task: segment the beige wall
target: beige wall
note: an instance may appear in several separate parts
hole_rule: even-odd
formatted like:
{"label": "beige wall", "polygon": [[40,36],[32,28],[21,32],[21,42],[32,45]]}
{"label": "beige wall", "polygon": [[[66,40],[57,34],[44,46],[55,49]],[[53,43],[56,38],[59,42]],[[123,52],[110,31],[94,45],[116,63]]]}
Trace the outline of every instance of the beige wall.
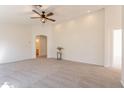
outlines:
{"label": "beige wall", "polygon": [[84,15],[79,18],[75,19],[65,22],[58,24],[54,26],[53,36],[54,40],[54,57],[56,57],[56,50],[57,46],[62,46],[64,48],[63,53],[63,58],[69,60],[77,61],[87,63],[101,65],[105,64],[104,63],[104,23],[104,9],[103,9],[96,12]]}
{"label": "beige wall", "polygon": [[28,59],[32,58],[32,46],[31,42],[32,44],[31,40],[32,36],[31,37],[31,32],[30,32],[31,30],[29,25],[22,24],[8,23],[9,24],[5,23],[0,23],[0,63],[12,62],[20,60]]}

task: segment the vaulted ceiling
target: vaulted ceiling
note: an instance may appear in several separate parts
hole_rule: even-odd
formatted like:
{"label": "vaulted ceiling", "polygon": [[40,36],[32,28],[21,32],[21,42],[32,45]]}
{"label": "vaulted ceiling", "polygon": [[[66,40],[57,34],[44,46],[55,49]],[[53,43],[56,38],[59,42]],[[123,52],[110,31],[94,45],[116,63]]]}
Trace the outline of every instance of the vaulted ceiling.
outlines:
{"label": "vaulted ceiling", "polygon": [[[94,5],[96,6],[91,5],[93,6],[87,5],[89,6],[85,5],[54,5],[56,6],[52,5],[47,5],[49,6],[45,6],[41,7],[42,10],[46,10],[46,12],[52,12],[55,14],[49,18],[53,18],[57,20],[56,23],[69,20],[70,19],[78,17],[83,15],[89,12],[93,12],[101,9],[105,7],[106,6]],[[32,9],[33,7],[29,5],[25,6],[27,5],[1,5],[0,8],[0,22],[4,23],[8,22],[6,23],[11,23],[11,22],[15,23],[26,24],[33,24],[41,22],[38,20],[40,19],[35,19],[37,20],[33,19],[33,20],[29,18],[32,16],[39,16],[35,14],[32,11]],[[48,22],[52,24],[54,23],[50,22]]]}

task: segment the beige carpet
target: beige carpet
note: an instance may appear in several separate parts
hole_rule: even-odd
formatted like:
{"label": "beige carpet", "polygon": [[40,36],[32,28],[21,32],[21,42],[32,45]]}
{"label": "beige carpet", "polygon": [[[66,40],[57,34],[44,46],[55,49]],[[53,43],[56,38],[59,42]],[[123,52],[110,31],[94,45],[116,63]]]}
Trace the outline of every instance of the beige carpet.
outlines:
{"label": "beige carpet", "polygon": [[24,61],[6,64],[1,64],[0,67],[0,86],[2,86],[6,81],[7,83],[7,85],[18,88],[43,88],[41,87],[48,88],[101,88],[110,88],[117,87],[117,88],[121,87],[120,80],[120,71],[119,71],[112,69],[105,68],[100,66],[85,64],[76,62],[66,61],[59,61],[55,59],[43,59],[44,58],[40,59],[26,60]]}

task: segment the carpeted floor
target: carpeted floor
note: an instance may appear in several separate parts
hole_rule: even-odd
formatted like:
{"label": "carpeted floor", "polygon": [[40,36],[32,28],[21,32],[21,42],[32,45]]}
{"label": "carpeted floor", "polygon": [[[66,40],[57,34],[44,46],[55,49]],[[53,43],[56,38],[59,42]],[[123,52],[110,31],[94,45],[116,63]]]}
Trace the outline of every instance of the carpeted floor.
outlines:
{"label": "carpeted floor", "polygon": [[[120,81],[120,71],[114,70],[115,69],[110,69],[99,66],[86,64],[82,63],[67,61],[59,61],[55,59],[49,59],[40,58],[36,59],[28,60],[12,63],[4,64],[0,64],[0,86],[5,85],[3,86],[7,85],[11,87],[22,88],[101,88],[114,88],[114,87],[118,88],[122,87]],[[6,82],[8,83],[5,83]]]}

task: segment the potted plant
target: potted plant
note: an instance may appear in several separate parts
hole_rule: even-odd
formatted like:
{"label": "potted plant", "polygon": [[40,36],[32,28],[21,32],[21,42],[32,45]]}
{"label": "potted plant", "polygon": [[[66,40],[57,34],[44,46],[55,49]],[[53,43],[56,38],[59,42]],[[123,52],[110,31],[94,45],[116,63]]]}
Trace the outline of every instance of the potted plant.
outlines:
{"label": "potted plant", "polygon": [[59,46],[58,48],[57,46],[57,50],[60,52],[61,52],[63,48]]}

